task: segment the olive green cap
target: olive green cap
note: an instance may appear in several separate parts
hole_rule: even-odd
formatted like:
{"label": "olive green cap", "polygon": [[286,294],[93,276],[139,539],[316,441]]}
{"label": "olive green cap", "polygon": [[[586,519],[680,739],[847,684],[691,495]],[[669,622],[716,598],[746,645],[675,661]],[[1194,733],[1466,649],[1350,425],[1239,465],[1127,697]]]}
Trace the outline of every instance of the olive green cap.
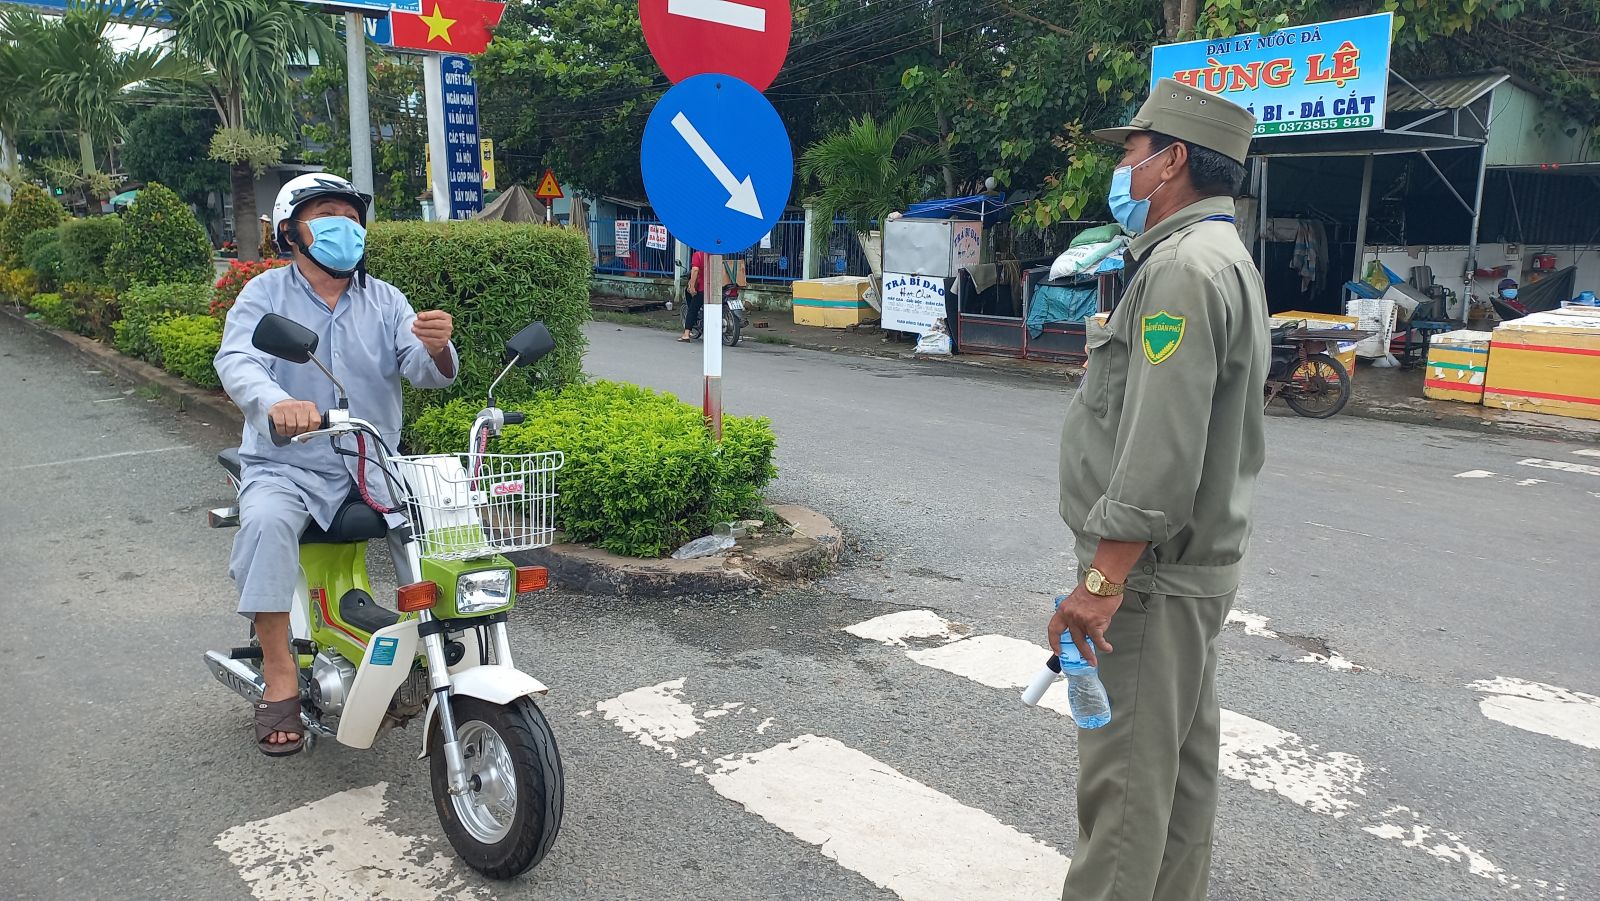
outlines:
{"label": "olive green cap", "polygon": [[1120,146],[1128,136],[1140,132],[1158,132],[1220,153],[1243,164],[1247,157],[1256,122],[1253,114],[1237,104],[1223,98],[1169,78],[1162,78],[1157,81],[1151,93],[1127,126],[1096,130],[1094,136],[1103,141]]}

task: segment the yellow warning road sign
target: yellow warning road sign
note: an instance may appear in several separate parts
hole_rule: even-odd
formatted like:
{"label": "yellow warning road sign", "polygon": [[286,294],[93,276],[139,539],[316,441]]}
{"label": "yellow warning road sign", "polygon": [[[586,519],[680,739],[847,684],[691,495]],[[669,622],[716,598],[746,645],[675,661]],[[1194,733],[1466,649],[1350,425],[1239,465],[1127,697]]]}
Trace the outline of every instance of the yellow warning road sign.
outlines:
{"label": "yellow warning road sign", "polygon": [[547,169],[540,181],[535,193],[536,198],[545,201],[551,201],[557,199],[562,199],[564,195],[552,169]]}

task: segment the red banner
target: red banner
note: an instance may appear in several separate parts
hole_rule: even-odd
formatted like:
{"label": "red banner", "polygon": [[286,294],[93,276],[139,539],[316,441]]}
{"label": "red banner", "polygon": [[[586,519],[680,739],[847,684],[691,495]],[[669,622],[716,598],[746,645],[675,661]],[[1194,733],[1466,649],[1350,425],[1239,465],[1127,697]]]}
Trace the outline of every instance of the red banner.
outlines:
{"label": "red banner", "polygon": [[492,28],[499,24],[506,4],[484,0],[422,0],[422,14],[393,11],[390,16],[393,35],[393,46],[397,48],[470,55],[483,53],[490,41]]}

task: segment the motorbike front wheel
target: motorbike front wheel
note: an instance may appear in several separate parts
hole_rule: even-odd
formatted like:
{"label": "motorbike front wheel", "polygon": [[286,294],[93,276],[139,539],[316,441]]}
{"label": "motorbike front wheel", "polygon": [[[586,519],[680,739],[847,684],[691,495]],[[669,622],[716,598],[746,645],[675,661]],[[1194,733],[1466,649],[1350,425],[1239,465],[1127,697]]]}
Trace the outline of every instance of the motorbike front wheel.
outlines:
{"label": "motorbike front wheel", "polygon": [[458,697],[451,701],[457,724],[457,737],[466,763],[469,791],[456,797],[449,792],[447,767],[437,734],[430,759],[432,789],[439,820],[453,848],[468,866],[493,879],[511,879],[540,863],[557,837],[564,808],[564,775],[555,739],[540,709],[526,696],[503,706],[472,698]]}

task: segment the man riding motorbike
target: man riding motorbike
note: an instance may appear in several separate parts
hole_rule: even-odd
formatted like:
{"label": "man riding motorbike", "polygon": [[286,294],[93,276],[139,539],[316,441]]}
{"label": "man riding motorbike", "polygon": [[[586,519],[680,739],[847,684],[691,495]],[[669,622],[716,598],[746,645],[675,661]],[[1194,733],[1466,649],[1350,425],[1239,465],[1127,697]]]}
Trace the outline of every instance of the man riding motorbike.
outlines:
{"label": "man riding motorbike", "polygon": [[292,264],[260,274],[245,286],[228,316],[214,365],[227,393],[244,414],[239,530],[230,562],[230,574],[240,591],[238,612],[254,621],[267,689],[254,713],[258,748],[268,756],[288,756],[302,749],[304,741],[297,662],[290,646],[290,610],[299,574],[299,536],[312,522],[326,530],[344,501],[355,491],[376,507],[393,507],[384,478],[361,484],[357,459],[337,454],[330,442],[274,445],[272,431],[285,438],[319,428],[322,411],[338,407],[338,387],[317,368],[288,364],[252,346],[252,333],[265,314],[278,313],[316,332],[323,361],[348,395],[351,415],[374,423],[390,447],[398,445],[402,406],[401,376],[419,388],[444,388],[454,381],[458,366],[451,315],[437,310],[416,313],[400,290],[365,273],[365,228],[371,200],[342,178],[318,172],[297,177],[282,187],[273,208],[271,226],[280,250],[292,254]]}

